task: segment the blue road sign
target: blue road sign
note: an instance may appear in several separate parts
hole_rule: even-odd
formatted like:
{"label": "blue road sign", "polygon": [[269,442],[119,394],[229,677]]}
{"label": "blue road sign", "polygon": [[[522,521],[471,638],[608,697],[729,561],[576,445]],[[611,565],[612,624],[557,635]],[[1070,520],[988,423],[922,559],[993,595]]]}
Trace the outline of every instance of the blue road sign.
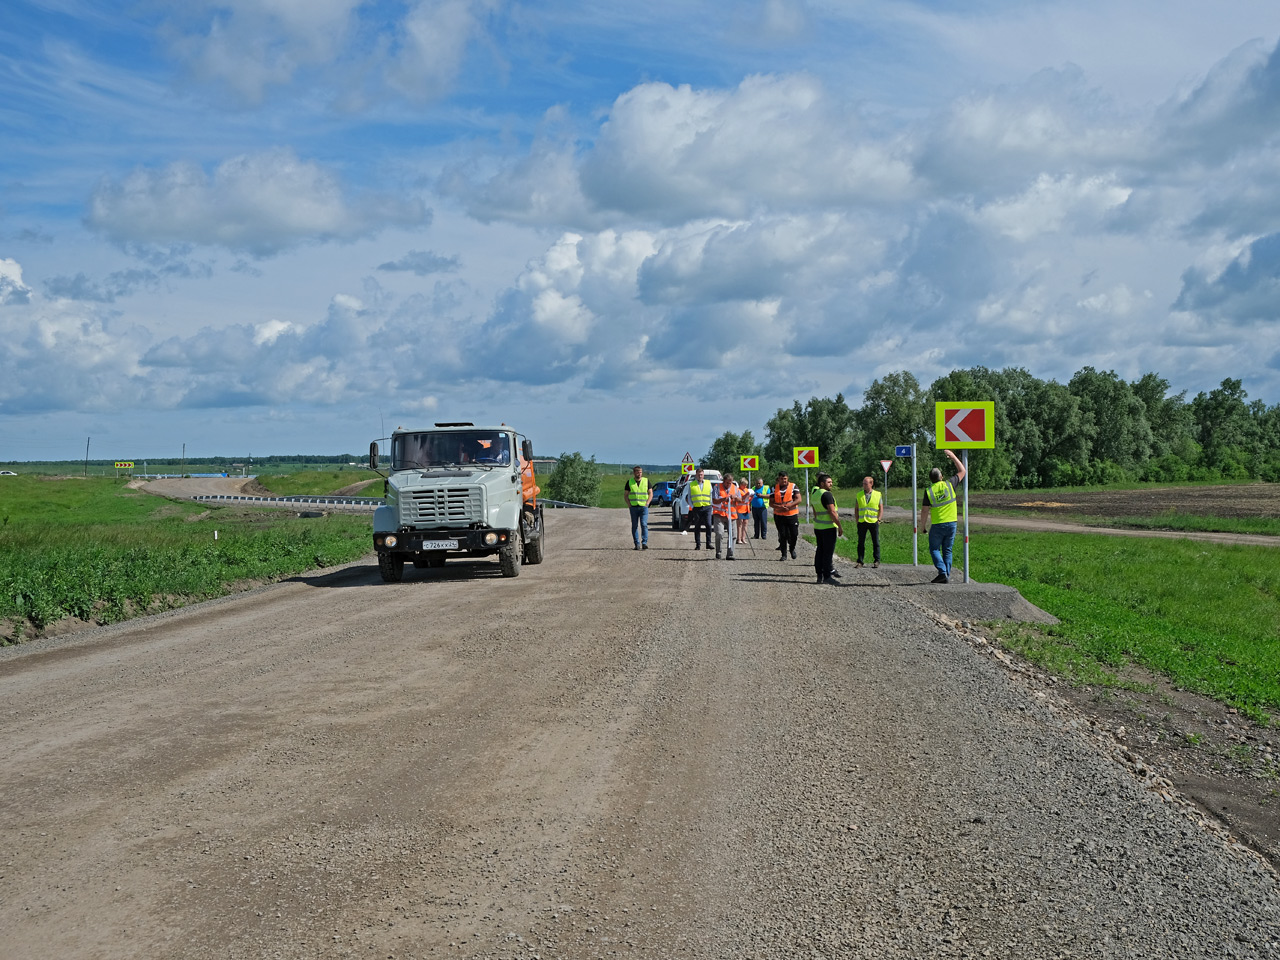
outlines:
{"label": "blue road sign", "polygon": [[912,445],[899,445],[895,447],[895,457],[911,457],[913,450]]}

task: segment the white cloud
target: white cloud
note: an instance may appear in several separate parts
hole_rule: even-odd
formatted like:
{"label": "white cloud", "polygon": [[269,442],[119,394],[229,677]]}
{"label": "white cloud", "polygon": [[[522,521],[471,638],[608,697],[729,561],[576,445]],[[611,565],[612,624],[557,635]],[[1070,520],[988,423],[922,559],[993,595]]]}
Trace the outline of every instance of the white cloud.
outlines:
{"label": "white cloud", "polygon": [[390,225],[417,226],[430,222],[430,212],[418,199],[348,194],[333,174],[287,150],[279,149],[263,153],[237,156],[223,162],[209,175],[197,164],[178,162],[160,170],[137,169],[120,183],[103,182],[91,197],[86,223],[114,241],[147,244],[189,243],[220,246],[264,257],[305,241],[349,240],[374,233]]}
{"label": "white cloud", "polygon": [[1127,200],[1132,191],[1118,184],[1114,175],[1079,178],[1073,175],[1057,177],[1042,173],[1029,188],[1020,195],[993,201],[979,211],[978,217],[1004,235],[1018,241],[1026,241],[1040,234],[1058,231],[1070,226],[1076,229],[1096,229],[1103,217]]}
{"label": "white cloud", "polygon": [[30,303],[31,291],[23,282],[21,265],[15,259],[0,259],[0,306],[20,305]]}

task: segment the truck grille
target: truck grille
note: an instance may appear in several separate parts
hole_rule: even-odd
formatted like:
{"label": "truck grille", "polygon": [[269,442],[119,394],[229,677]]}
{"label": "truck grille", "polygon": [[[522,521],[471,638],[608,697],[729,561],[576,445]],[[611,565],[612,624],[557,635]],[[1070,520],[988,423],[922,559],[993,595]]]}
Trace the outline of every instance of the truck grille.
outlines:
{"label": "truck grille", "polygon": [[484,501],[482,487],[458,487],[454,488],[439,488],[413,492],[405,505],[406,509],[403,521],[408,525],[417,526],[449,522],[476,522],[484,520]]}

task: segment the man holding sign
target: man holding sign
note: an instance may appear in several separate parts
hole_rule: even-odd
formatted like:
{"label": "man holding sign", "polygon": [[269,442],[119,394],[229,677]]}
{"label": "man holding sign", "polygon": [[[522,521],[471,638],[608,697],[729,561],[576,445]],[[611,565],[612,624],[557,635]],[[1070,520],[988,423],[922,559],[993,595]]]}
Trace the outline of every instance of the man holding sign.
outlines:
{"label": "man holding sign", "polygon": [[948,584],[952,566],[952,549],[956,532],[958,516],[956,488],[966,475],[966,468],[950,449],[943,450],[953,463],[957,472],[948,479],[944,479],[942,470],[935,467],[930,470],[930,485],[925,489],[924,504],[929,506],[929,525],[926,529],[931,557],[939,572],[932,583]]}

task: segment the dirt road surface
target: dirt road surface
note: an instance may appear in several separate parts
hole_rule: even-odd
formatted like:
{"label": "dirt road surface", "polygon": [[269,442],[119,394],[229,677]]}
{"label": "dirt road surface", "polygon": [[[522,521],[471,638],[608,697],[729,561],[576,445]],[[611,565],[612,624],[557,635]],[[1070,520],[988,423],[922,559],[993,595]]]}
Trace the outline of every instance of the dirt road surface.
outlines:
{"label": "dirt road surface", "polygon": [[549,517],[548,562],[504,581],[494,561],[407,572],[403,584],[382,585],[371,566],[311,575],[195,608],[0,652],[0,953],[8,960],[31,958],[791,957],[1248,958],[1280,956],[1280,888],[1264,862],[1202,827],[1133,768],[1116,763],[1077,720],[942,626],[916,602],[929,590],[911,570],[845,570],[845,587],[815,586],[808,555],[781,563],[762,545],[730,564],[655,526],[651,551],[634,552],[617,511],[561,511]]}

